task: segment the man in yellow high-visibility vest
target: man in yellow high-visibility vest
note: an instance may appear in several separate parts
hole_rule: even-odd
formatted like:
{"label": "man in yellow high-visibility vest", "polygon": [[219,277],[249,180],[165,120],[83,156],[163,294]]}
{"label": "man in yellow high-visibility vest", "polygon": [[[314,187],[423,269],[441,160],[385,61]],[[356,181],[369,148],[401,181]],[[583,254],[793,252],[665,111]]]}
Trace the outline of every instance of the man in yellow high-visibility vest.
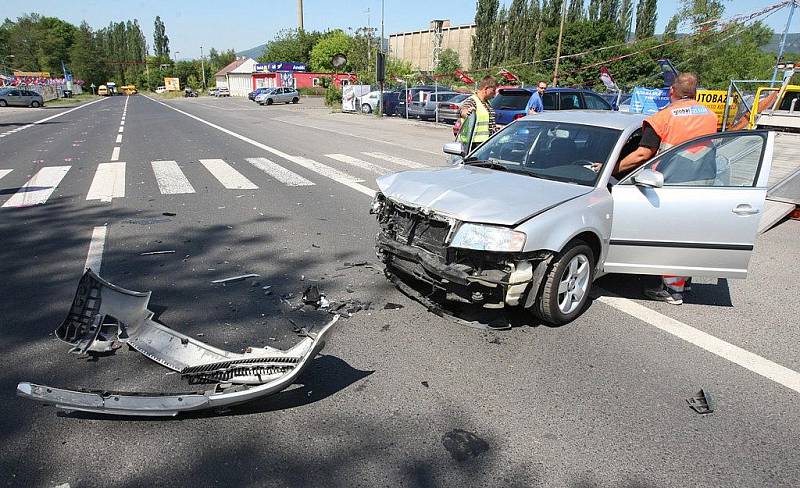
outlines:
{"label": "man in yellow high-visibility vest", "polygon": [[[473,112],[476,114],[475,126],[470,151],[486,141],[496,130],[495,113],[489,102],[495,95],[497,87],[497,81],[493,76],[487,75],[480,80],[477,91],[473,95],[463,102],[460,114],[462,120],[466,120]],[[463,139],[468,135],[462,132],[462,142],[467,142]]]}

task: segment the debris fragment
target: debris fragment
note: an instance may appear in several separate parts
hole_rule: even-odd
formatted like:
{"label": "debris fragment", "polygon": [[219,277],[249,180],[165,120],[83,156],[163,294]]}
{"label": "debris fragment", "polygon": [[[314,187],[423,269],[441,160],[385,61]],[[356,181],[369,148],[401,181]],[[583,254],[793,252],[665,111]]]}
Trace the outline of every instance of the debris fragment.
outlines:
{"label": "debris fragment", "polygon": [[172,212],[163,212],[162,215],[165,216],[176,216],[176,213]]}
{"label": "debris fragment", "polygon": [[322,296],[323,296],[318,289],[317,285],[312,285],[305,289],[303,294],[302,299],[304,303],[309,304],[316,305],[319,301]]}
{"label": "debris fragment", "polygon": [[160,250],[162,251],[157,251],[143,252],[139,254],[140,256],[155,255],[169,254],[173,254],[177,251],[173,250]]}
{"label": "debris fragment", "polygon": [[443,435],[442,439],[442,443],[445,448],[450,454],[454,460],[460,463],[467,461],[471,458],[476,458],[490,449],[488,442],[471,432],[460,429],[455,429]]}
{"label": "debris fragment", "polygon": [[429,385],[428,381],[421,381],[421,385],[427,388],[429,387]]}
{"label": "debris fragment", "polygon": [[686,399],[687,402],[691,408],[700,414],[708,414],[714,411],[710,395],[701,388],[693,397]]}
{"label": "debris fragment", "polygon": [[255,274],[246,274],[244,275],[234,276],[232,277],[221,279],[211,281],[212,284],[223,284],[236,282],[245,280],[251,278],[259,277],[261,275]]}
{"label": "debris fragment", "polygon": [[401,309],[405,307],[401,304],[393,303],[389,302],[384,305],[383,309],[386,310],[392,310]]}
{"label": "debris fragment", "polygon": [[361,261],[357,262],[345,262],[343,263],[343,267],[339,268],[336,269],[338,270],[342,270],[357,267],[365,266],[369,264],[368,261]]}

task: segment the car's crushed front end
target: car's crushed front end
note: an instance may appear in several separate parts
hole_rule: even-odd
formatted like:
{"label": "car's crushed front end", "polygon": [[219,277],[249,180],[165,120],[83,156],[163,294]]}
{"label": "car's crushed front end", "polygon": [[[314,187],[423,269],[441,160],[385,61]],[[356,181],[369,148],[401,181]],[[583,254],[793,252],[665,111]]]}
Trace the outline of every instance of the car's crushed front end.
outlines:
{"label": "car's crushed front end", "polygon": [[387,276],[398,284],[409,277],[429,285],[432,293],[439,292],[448,301],[480,305],[486,308],[500,308],[526,304],[525,296],[532,284],[539,282],[551,255],[547,251],[524,252],[525,234],[507,227],[463,222],[451,216],[389,199],[383,193],[378,193],[370,211],[376,215],[380,228],[376,241],[376,253],[386,266]]}

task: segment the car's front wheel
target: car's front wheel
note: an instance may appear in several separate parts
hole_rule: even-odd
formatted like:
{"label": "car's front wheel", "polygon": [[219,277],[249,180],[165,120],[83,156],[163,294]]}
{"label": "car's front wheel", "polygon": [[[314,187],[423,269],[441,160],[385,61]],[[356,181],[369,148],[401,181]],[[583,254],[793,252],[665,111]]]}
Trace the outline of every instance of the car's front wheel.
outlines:
{"label": "car's front wheel", "polygon": [[0,100],[0,107],[6,107],[7,105],[7,101],[5,100]]}
{"label": "car's front wheel", "polygon": [[294,104],[297,104],[299,102],[299,98],[298,97],[294,97],[292,100],[293,105]]}
{"label": "car's front wheel", "polygon": [[588,300],[594,276],[595,258],[592,250],[584,241],[576,240],[570,242],[557,256],[546,277],[536,309],[540,318],[549,323],[556,325],[561,325],[572,321],[582,313]]}
{"label": "car's front wheel", "polygon": [[31,107],[34,108],[38,108],[40,105],[41,104],[37,101],[35,100],[31,102]]}
{"label": "car's front wheel", "polygon": [[362,113],[368,114],[372,112],[372,109],[370,105],[365,103],[366,104],[362,104],[361,109]]}
{"label": "car's front wheel", "polygon": [[272,105],[273,103],[273,99],[269,98],[271,99],[267,99],[266,102],[267,105]]}

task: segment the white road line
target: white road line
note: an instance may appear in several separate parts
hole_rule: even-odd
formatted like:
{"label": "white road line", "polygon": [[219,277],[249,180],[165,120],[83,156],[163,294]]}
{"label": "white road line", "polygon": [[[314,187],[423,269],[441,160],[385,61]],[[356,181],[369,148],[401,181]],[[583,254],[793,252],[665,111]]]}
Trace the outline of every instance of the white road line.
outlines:
{"label": "white road line", "polygon": [[790,389],[800,393],[800,373],[787,368],[755,354],[646,307],[631,300],[615,296],[602,296],[597,300],[649,324],[661,330],[723,358]]}
{"label": "white road line", "polygon": [[62,116],[85,107],[105,100],[105,97],[97,100],[83,104],[69,110],[56,114],[20,127],[14,130],[6,132],[3,136],[12,134],[34,126]]}
{"label": "white road line", "polygon": [[178,194],[195,193],[195,190],[176,162],[177,161],[171,160],[165,161],[152,161],[151,163],[161,194]]}
{"label": "white road line", "polygon": [[426,168],[427,166],[413,161],[379,152],[362,152],[364,155],[375,158],[383,160],[403,166],[413,169],[419,169]]}
{"label": "white road line", "polygon": [[103,226],[94,227],[92,234],[84,270],[90,269],[97,274],[100,274],[102,261],[102,257],[107,233],[107,226],[103,225]]}
{"label": "white road line", "polygon": [[120,126],[124,126],[125,125],[125,121],[124,118],[123,118],[120,123]]}
{"label": "white road line", "polygon": [[113,198],[121,198],[125,196],[125,178],[126,162],[113,162],[111,163],[100,163],[98,167],[86,198],[86,200],[98,200],[102,202],[111,202]]}
{"label": "white road line", "polygon": [[118,132],[118,133],[122,133],[124,129],[124,127],[122,126],[120,126]]}
{"label": "white road line", "polygon": [[273,178],[288,186],[312,186],[316,184],[299,175],[267,159],[267,158],[260,157],[258,158],[246,158],[248,162],[249,162],[257,168],[263,171]]}
{"label": "white road line", "polygon": [[149,96],[143,95],[143,97],[207,125],[275,155],[311,170],[373,198],[376,192],[370,188],[360,184],[363,180],[358,179],[330,167],[307,158],[289,155],[283,152],[225,128],[207,121],[194,115],[178,109],[167,104],[153,99]]}
{"label": "white road line", "polygon": [[4,170],[0,170],[0,179],[1,179],[13,171],[13,169],[2,169]]}
{"label": "white road line", "polygon": [[69,170],[72,166],[55,166],[51,167],[45,167],[41,169],[13,195],[9,200],[4,203],[2,207],[9,208],[27,207],[37,205],[44,204],[48,199]]}
{"label": "white road line", "polygon": [[221,159],[199,159],[200,163],[227,189],[258,189],[258,186],[253,183],[243,175]]}
{"label": "white road line", "polygon": [[114,147],[112,151],[111,161],[117,161],[119,160],[120,152],[120,147],[116,146],[118,147]]}
{"label": "white road line", "polygon": [[116,138],[116,143],[121,143],[123,135],[122,134],[118,134]]}
{"label": "white road line", "polygon": [[387,174],[393,171],[390,170],[366,161],[346,155],[340,154],[326,154],[325,156],[330,158],[353,166],[380,174]]}

